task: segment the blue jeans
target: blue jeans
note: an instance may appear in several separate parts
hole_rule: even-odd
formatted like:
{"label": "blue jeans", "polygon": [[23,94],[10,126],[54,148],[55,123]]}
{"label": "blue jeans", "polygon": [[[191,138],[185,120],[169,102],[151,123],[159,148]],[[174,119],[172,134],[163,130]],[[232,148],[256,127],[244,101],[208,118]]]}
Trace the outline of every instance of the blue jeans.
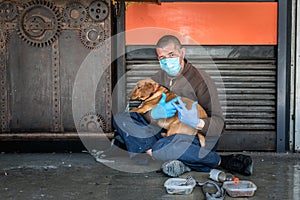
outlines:
{"label": "blue jeans", "polygon": [[208,172],[211,168],[215,168],[218,164],[220,160],[220,156],[215,152],[218,142],[218,138],[206,136],[206,144],[205,148],[201,148],[198,137],[184,134],[177,134],[166,137],[161,136],[162,129],[154,125],[148,123],[143,116],[137,113],[129,113],[126,112],[115,115],[114,118],[113,125],[119,135],[123,140],[129,152],[130,157],[133,157],[139,153],[143,153],[152,148],[152,156],[157,160],[165,161],[172,160],[179,160],[192,169],[197,171]]}

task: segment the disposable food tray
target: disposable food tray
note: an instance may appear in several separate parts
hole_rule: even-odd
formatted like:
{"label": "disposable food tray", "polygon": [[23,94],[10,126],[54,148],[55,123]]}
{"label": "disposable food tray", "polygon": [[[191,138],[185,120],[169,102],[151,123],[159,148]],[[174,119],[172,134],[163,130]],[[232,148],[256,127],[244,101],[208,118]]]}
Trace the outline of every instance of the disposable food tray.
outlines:
{"label": "disposable food tray", "polygon": [[196,184],[196,182],[195,180],[187,181],[187,179],[183,178],[169,178],[169,179],[165,181],[164,185],[166,189],[169,194],[190,194],[193,190]]}
{"label": "disposable food tray", "polygon": [[239,180],[241,181],[226,181],[223,183],[223,187],[226,191],[231,197],[249,197],[253,196],[257,188],[257,187],[253,182],[249,181],[243,181]]}

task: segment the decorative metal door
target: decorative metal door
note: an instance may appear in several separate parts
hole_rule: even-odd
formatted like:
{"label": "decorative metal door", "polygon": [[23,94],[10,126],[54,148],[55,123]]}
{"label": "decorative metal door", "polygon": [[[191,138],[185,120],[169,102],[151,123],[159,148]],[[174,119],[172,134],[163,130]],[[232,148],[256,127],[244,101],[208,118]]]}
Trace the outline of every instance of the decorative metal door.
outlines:
{"label": "decorative metal door", "polygon": [[[77,125],[86,131],[94,131],[101,127],[104,131],[110,131],[111,111],[111,95],[110,45],[104,42],[111,36],[111,8],[110,1],[106,0],[62,1],[31,0],[33,1],[0,1],[0,69],[1,73],[0,90],[1,98],[0,102],[1,130],[0,139],[5,137],[16,136],[20,138],[32,135],[39,135],[39,137],[51,137],[56,133],[61,133],[60,137],[68,137],[70,132],[76,132]],[[87,108],[81,112],[81,119],[73,119],[72,98],[76,98],[73,93],[76,76],[82,64],[91,53],[99,48],[106,49],[95,55],[97,69],[104,70],[101,79],[97,83],[97,89],[95,93],[95,113],[91,105],[83,105]]]}

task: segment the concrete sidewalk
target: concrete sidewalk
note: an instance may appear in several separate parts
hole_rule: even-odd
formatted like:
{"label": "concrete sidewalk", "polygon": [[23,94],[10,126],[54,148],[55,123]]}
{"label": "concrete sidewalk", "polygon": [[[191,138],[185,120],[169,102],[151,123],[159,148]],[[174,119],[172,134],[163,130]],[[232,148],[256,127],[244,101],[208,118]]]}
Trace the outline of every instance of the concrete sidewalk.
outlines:
{"label": "concrete sidewalk", "polygon": [[[92,200],[96,199],[103,200],[126,200],[143,199],[147,200],[170,199],[205,199],[200,187],[197,186],[190,195],[173,195],[167,194],[163,184],[169,178],[158,171],[160,163],[153,162],[146,166],[135,165],[135,164],[123,157],[117,158],[114,163],[108,163],[104,164],[95,162],[94,158],[89,153],[69,153],[37,154],[10,154],[2,153],[0,156],[0,200],[28,200],[41,199],[46,200],[50,199],[61,200]],[[253,197],[248,199],[264,199],[296,200],[300,199],[300,154],[284,153],[285,154],[269,153],[250,153],[246,152],[245,154],[252,156],[254,161],[254,173],[251,177],[246,177],[236,174],[241,180],[250,180],[256,184],[258,188]],[[197,181],[202,182],[208,180],[208,173],[191,172],[183,175],[191,174]],[[226,199],[246,199],[248,198],[232,198],[226,195]]]}

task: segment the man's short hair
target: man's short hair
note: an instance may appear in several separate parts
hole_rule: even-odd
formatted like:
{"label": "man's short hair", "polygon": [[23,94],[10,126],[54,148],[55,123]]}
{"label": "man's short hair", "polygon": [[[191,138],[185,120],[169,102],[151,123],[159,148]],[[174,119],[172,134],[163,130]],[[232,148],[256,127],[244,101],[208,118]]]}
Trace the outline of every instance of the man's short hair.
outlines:
{"label": "man's short hair", "polygon": [[179,50],[181,49],[181,43],[178,38],[172,35],[166,35],[162,37],[161,37],[157,43],[156,46],[158,48],[162,48],[166,46],[171,43],[173,43],[174,44],[176,49]]}

